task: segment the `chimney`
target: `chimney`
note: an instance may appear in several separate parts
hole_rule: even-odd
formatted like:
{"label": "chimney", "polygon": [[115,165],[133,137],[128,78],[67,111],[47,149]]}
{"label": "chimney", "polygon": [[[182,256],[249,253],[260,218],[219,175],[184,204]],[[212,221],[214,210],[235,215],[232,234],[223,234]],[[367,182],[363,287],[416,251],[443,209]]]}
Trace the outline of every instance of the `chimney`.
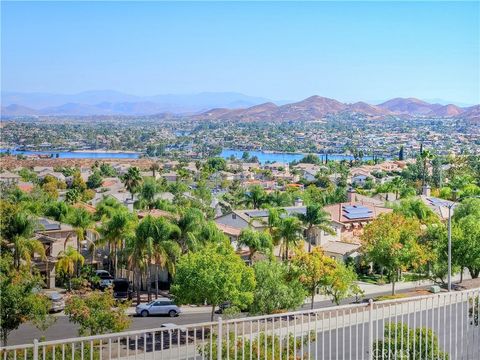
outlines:
{"label": "chimney", "polygon": [[297,207],[303,206],[304,204],[302,199],[300,198],[296,198],[295,203],[294,201],[294,206]]}
{"label": "chimney", "polygon": [[426,184],[422,186],[422,195],[427,196],[425,197],[430,197],[431,195],[431,189],[429,185],[427,184]]}
{"label": "chimney", "polygon": [[347,201],[351,203],[356,201],[356,197],[355,196],[356,192],[354,188],[349,188],[347,192]]}

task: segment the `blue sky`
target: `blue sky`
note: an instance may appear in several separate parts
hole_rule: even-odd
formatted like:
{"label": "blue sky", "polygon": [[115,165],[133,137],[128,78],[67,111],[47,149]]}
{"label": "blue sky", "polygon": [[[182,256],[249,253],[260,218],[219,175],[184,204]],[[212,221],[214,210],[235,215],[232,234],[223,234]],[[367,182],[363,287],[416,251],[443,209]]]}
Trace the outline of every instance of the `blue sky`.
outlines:
{"label": "blue sky", "polygon": [[400,96],[411,96],[427,99],[439,98],[468,103],[480,103],[480,2],[295,2],[193,2],[62,2],[2,2],[1,48],[2,91],[74,93],[87,90],[112,89],[138,95],[216,91],[233,91],[276,99],[296,100],[315,94],[336,98],[343,101],[380,100]]}

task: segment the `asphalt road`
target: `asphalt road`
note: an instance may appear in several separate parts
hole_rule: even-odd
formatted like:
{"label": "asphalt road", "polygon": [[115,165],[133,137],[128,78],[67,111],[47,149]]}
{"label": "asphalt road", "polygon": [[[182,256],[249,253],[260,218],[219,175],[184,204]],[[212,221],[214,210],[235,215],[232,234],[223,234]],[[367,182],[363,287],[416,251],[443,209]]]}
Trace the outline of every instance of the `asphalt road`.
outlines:
{"label": "asphalt road", "polygon": [[[438,310],[421,310],[405,315],[393,316],[389,319],[373,321],[373,335],[377,340],[383,337],[384,325],[390,321],[397,322],[409,323],[410,327],[417,327],[426,326],[433,329],[439,340],[440,348],[449,352],[451,360],[463,359],[468,360],[480,359],[480,326],[474,326],[468,320],[468,312],[462,312],[459,304],[443,306]],[[310,358],[331,360],[338,359],[368,359],[368,323],[360,321],[357,325],[343,327],[341,326],[334,330],[317,331],[317,341],[304,345],[304,352],[309,353]],[[194,313],[187,316],[172,319],[167,317],[133,318],[131,329],[141,329],[154,328],[165,322],[173,322],[181,324],[209,321],[209,313]],[[75,336],[75,330],[64,316],[60,316],[57,322],[49,331],[50,336],[64,337]],[[26,342],[17,335],[12,335],[10,344]],[[325,307],[325,302],[317,303],[315,307]],[[30,326],[16,333],[33,330]],[[74,333],[70,335],[62,333],[63,329]],[[427,346],[430,347],[431,342],[429,337]],[[336,326],[336,322],[332,322],[332,327]],[[301,350],[297,349],[297,353]]]}
{"label": "asphalt road", "polygon": [[[74,324],[70,323],[65,315],[61,314],[56,315],[56,322],[45,331],[40,331],[30,323],[23,324],[16,330],[10,333],[8,345],[13,345],[31,343],[34,339],[43,340],[55,340],[74,337],[78,336],[78,327]],[[184,313],[174,319],[167,316],[158,316],[145,318],[133,316],[129,330],[140,330],[156,328],[160,327],[164,323],[172,323],[182,325],[206,322],[210,322],[210,308],[205,308],[205,312],[194,312]],[[314,303],[314,308],[324,308],[333,306],[332,301],[322,301]],[[354,302],[354,298],[342,300],[342,304],[346,304]],[[387,292],[383,292],[370,295],[372,298],[377,296],[390,294]],[[301,309],[309,309],[310,305],[306,304]],[[412,289],[402,291],[405,292],[410,292]],[[215,314],[215,319],[218,317]]]}

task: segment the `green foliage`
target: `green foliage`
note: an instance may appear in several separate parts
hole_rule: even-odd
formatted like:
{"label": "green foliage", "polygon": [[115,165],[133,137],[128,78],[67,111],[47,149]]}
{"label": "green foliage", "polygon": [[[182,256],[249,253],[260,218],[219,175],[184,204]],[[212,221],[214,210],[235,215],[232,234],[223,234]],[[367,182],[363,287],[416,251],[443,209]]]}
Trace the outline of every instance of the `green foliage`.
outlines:
{"label": "green foliage", "polygon": [[22,181],[36,183],[38,182],[38,177],[36,173],[26,168],[22,168],[18,173],[19,177],[20,175],[22,179]]}
{"label": "green foliage", "polygon": [[271,251],[272,247],[272,239],[271,235],[267,232],[262,232],[256,231],[250,228],[245,228],[241,233],[238,239],[238,244],[241,246],[245,246],[249,248],[249,258],[251,262],[255,253],[260,252],[267,253]]}
{"label": "green foliage", "polygon": [[103,178],[100,171],[96,170],[88,177],[87,183],[86,184],[89,189],[95,189],[99,188],[102,184],[103,180]]}
{"label": "green foliage", "polygon": [[392,282],[392,294],[395,294],[395,282],[400,271],[410,269],[416,269],[425,264],[429,259],[429,255],[425,248],[418,240],[421,234],[420,222],[414,218],[405,218],[403,215],[395,213],[383,214],[366,226],[362,236],[363,244],[363,250],[368,260],[381,267],[387,270],[389,277]]}
{"label": "green foliage", "polygon": [[95,291],[88,294],[80,296],[73,296],[66,302],[65,313],[71,322],[80,326],[78,332],[80,336],[86,336],[103,334],[113,332],[119,332],[127,329],[131,321],[126,312],[131,303],[127,302],[117,303],[111,291],[100,292]]}
{"label": "green foliage", "polygon": [[306,252],[300,247],[292,261],[292,271],[298,278],[311,298],[311,307],[313,310],[314,298],[315,294],[321,289],[331,284],[332,277],[330,276],[337,266],[337,262],[333,259],[324,255],[323,251],[319,248],[314,248],[312,252]]}
{"label": "green foliage", "polygon": [[11,331],[15,330],[24,322],[31,321],[39,328],[43,329],[51,323],[51,319],[48,314],[50,307],[50,302],[46,297],[34,293],[34,289],[38,288],[41,284],[40,279],[32,274],[26,269],[21,268],[17,270],[13,267],[13,259],[6,254],[2,254],[0,261],[0,326],[3,345],[7,345],[8,337]]}
{"label": "green foliage", "polygon": [[217,171],[222,171],[226,169],[226,161],[224,158],[218,157],[212,157],[214,158],[209,158],[206,163],[206,165],[210,170],[214,172]]}
{"label": "green foliage", "polygon": [[356,273],[352,267],[348,267],[338,261],[336,265],[332,271],[328,273],[325,286],[323,287],[323,291],[326,295],[331,296],[332,300],[336,305],[340,305],[340,301],[353,295],[359,294],[362,292],[357,284],[356,285],[357,277]]}
{"label": "green foliage", "polygon": [[101,175],[105,177],[112,177],[117,175],[117,174],[114,168],[110,164],[106,163],[102,163],[99,168]]}
{"label": "green foliage", "polygon": [[407,218],[413,218],[419,220],[422,224],[426,224],[439,222],[438,216],[425,204],[424,204],[422,200],[413,198],[409,198],[401,201],[399,205],[394,206],[394,212],[402,215]]}
{"label": "green foliage", "polygon": [[255,287],[254,271],[245,265],[241,258],[235,254],[231,246],[225,244],[210,244],[196,252],[183,255],[178,262],[176,274],[171,290],[178,304],[203,304],[205,301],[212,306],[212,320],[215,307],[222,303],[227,301],[241,309],[245,309],[253,302],[253,291]]}
{"label": "green foliage", "polygon": [[122,178],[122,180],[126,188],[132,195],[132,200],[134,194],[138,189],[140,185],[142,182],[142,178],[140,172],[140,170],[136,167],[130,167],[127,172]]}
{"label": "green foliage", "polygon": [[295,309],[302,305],[306,295],[304,288],[297,277],[289,273],[287,265],[274,260],[266,260],[255,263],[254,267],[256,283],[253,302],[249,309],[251,314],[268,314]]}
{"label": "green foliage", "polygon": [[321,164],[321,160],[317,155],[313,154],[308,154],[302,158],[299,162],[300,163],[317,164],[315,165]]}
{"label": "green foliage", "polygon": [[425,359],[433,359],[438,360],[445,359],[449,360],[449,355],[441,350],[439,344],[438,337],[431,329],[425,328],[409,328],[406,324],[400,323],[390,323],[386,325],[384,332],[384,340],[378,340],[373,343],[373,360],[389,359],[402,360]]}
{"label": "green foliage", "polygon": [[83,265],[84,261],[84,257],[76,250],[72,247],[68,246],[65,250],[60,252],[58,256],[58,261],[55,266],[59,274],[64,276],[68,278],[68,287],[70,291],[72,288],[72,277],[75,272],[75,267],[78,263],[79,266]]}
{"label": "green foliage", "polygon": [[259,185],[252,185],[252,187],[251,185],[246,193],[245,191],[244,197],[244,201],[245,205],[250,206],[251,206],[255,209],[259,208],[266,203],[267,199],[267,194],[265,190]]}
{"label": "green foliage", "polygon": [[[227,335],[229,339],[222,339],[222,345],[221,354],[218,354],[218,343],[216,334],[209,335],[213,338],[210,340],[212,344],[211,349],[209,346],[199,345],[198,348],[200,354],[207,359],[217,359],[219,355],[223,359],[229,358],[233,359],[237,357],[245,358],[249,358],[251,353],[256,359],[263,360],[277,360],[281,359],[290,360],[303,360],[312,359],[308,350],[316,339],[316,335],[312,330],[308,335],[301,338],[297,337],[290,333],[282,338],[278,335],[268,335],[261,331],[252,341],[246,336],[236,336],[232,331]],[[303,356],[297,352],[304,345],[304,351]]]}

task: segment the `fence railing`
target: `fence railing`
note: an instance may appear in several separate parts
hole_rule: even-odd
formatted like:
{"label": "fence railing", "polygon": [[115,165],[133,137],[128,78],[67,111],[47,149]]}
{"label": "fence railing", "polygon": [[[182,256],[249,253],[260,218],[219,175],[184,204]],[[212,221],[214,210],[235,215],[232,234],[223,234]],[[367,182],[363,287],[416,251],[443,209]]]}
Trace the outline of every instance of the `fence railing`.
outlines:
{"label": "fence railing", "polygon": [[451,359],[480,359],[480,326],[479,322],[480,304],[480,289],[377,302],[373,302],[263,316],[232,319],[203,323],[75,338],[41,342],[35,341],[31,344],[0,348],[1,359],[61,360],[148,359],[210,359],[214,360],[233,359],[324,359],[328,360],[339,359],[359,360],[370,359]]}

